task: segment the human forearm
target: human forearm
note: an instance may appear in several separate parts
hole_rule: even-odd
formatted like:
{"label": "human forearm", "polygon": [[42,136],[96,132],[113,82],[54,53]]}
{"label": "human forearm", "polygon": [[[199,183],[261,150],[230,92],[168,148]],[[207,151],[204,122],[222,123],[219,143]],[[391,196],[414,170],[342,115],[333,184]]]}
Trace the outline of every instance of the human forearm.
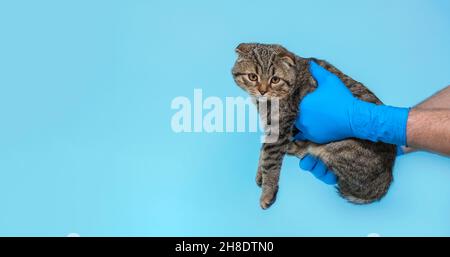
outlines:
{"label": "human forearm", "polygon": [[426,109],[450,109],[450,86],[447,86],[447,87],[443,89],[427,99],[415,106],[415,108]]}
{"label": "human forearm", "polygon": [[408,146],[419,149],[429,150],[430,151],[439,153],[450,156],[450,109],[426,109],[414,108],[410,111],[407,126],[407,140]]}
{"label": "human forearm", "polygon": [[[426,110],[437,109],[450,109],[450,86],[447,86],[447,87],[441,90],[425,100],[414,107],[416,109]],[[403,146],[402,149],[403,153],[408,153],[413,152],[419,150],[415,148]]]}

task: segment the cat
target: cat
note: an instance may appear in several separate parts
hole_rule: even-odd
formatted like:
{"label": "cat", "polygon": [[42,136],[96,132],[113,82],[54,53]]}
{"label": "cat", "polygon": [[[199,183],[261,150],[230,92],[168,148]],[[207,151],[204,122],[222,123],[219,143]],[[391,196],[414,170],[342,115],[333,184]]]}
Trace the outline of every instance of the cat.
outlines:
{"label": "cat", "polygon": [[[242,43],[236,49],[238,57],[232,70],[232,74],[236,84],[252,96],[258,105],[263,95],[270,104],[271,99],[278,98],[279,114],[277,118],[279,123],[279,136],[275,142],[263,143],[260,151],[260,155],[256,178],[256,184],[262,188],[260,200],[261,209],[267,209],[273,204],[276,198],[281,167],[285,154],[293,155],[302,158],[307,154],[317,157],[325,163],[337,176],[337,190],[342,197],[355,204],[367,204],[379,200],[386,194],[393,179],[392,171],[396,155],[396,145],[351,138],[322,145],[307,141],[292,141],[292,137],[298,132],[294,125],[297,115],[301,115],[301,111],[298,106],[303,97],[317,87],[317,83],[309,71],[309,63],[313,61],[339,77],[354,96],[364,101],[379,104],[383,104],[373,93],[362,84],[354,80],[324,60],[313,58],[303,58],[295,55],[280,45],[272,44]],[[266,116],[271,116],[269,111]]]}

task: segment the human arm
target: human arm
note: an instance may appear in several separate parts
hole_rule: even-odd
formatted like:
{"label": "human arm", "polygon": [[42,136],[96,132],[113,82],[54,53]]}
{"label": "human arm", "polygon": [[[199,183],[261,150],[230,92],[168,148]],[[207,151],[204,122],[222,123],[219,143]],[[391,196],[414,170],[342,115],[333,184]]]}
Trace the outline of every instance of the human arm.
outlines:
{"label": "human arm", "polygon": [[429,109],[413,108],[410,112],[407,124],[407,130],[408,146],[414,149],[421,149],[442,154],[445,155],[450,156],[450,109]]}
{"label": "human arm", "polygon": [[429,109],[427,110],[434,109],[450,109],[450,85],[439,91],[432,96],[428,98],[414,107],[416,109]]}
{"label": "human arm", "polygon": [[[430,115],[426,115],[425,109],[427,111],[434,110],[431,112],[442,112],[441,108],[442,109],[450,109],[450,86],[448,86],[433,95],[417,105],[413,108],[410,114],[410,120],[408,120],[408,126],[410,122],[413,124],[407,127],[412,130],[406,134],[416,134],[418,129],[414,129],[415,125],[414,126],[415,120],[424,119],[424,117],[437,115],[436,114]],[[417,144],[414,142],[408,142],[409,147],[403,146],[402,149],[404,153],[409,153],[418,150],[411,146]]]}

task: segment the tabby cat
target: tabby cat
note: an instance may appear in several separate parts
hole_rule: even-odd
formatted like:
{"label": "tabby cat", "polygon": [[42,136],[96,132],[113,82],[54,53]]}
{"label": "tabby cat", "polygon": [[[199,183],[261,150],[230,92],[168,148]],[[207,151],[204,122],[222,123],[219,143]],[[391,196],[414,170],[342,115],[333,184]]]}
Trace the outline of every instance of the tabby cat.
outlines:
{"label": "tabby cat", "polygon": [[[336,175],[338,179],[337,184],[338,191],[342,197],[353,203],[360,204],[370,203],[380,199],[385,195],[393,179],[392,172],[396,154],[396,146],[379,142],[378,143],[354,138],[319,145],[308,141],[292,141],[292,137],[297,132],[294,123],[299,112],[298,107],[300,102],[307,93],[311,92],[317,87],[317,83],[310,73],[308,64],[313,61],[339,77],[354,96],[364,101],[379,104],[383,104],[375,95],[362,84],[354,80],[327,62],[313,58],[304,58],[297,56],[279,45],[272,44],[242,43],[236,49],[238,56],[232,71],[235,82],[252,96],[257,105],[263,95],[267,100],[278,98],[279,108],[279,135],[276,142],[266,143],[262,145],[256,178],[256,182],[262,189],[260,204],[263,209],[267,209],[275,201],[282,162],[285,154],[294,155],[301,158],[307,154],[311,154],[324,162]],[[271,117],[263,117],[269,120]]]}

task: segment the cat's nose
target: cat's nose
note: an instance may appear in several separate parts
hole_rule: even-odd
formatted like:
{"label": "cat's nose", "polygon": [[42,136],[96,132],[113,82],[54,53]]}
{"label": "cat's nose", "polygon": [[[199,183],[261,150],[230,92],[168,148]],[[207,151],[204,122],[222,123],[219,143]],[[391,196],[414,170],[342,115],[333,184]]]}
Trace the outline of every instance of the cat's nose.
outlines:
{"label": "cat's nose", "polygon": [[267,88],[261,87],[259,87],[258,90],[261,94],[262,95],[263,95],[268,91]]}

